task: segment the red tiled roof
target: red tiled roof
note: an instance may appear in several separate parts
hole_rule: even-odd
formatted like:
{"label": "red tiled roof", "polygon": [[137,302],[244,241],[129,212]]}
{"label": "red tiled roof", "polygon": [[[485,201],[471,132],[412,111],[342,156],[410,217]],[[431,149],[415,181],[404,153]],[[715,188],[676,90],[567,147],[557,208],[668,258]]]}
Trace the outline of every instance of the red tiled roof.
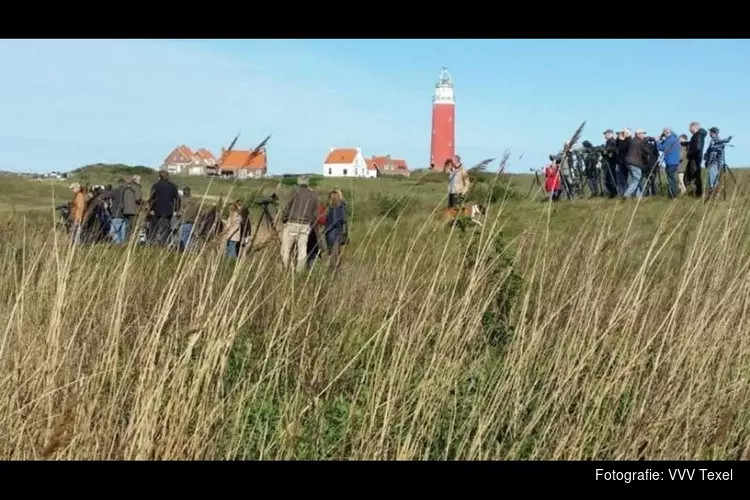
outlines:
{"label": "red tiled roof", "polygon": [[250,150],[232,150],[226,157],[220,166],[222,169],[233,170],[244,168],[251,169],[264,169],[267,165],[267,156],[265,151],[261,152],[250,161],[249,165],[246,165],[248,159],[252,151]]}
{"label": "red tiled roof", "polygon": [[394,160],[393,161],[393,165],[397,167],[398,169],[403,170],[408,170],[408,167],[405,161],[405,160],[400,159],[396,159]]}
{"label": "red tiled roof", "polygon": [[365,161],[368,170],[377,170],[377,168],[373,159],[366,159]]}
{"label": "red tiled roof", "polygon": [[182,154],[184,154],[186,157],[191,158],[195,155],[193,151],[187,146],[183,144],[183,145],[178,146],[178,148]]}
{"label": "red tiled roof", "polygon": [[216,159],[214,155],[208,150],[204,148],[200,148],[200,149],[196,151],[195,156],[196,156],[202,160],[203,160],[212,164],[216,162]]}
{"label": "red tiled roof", "polygon": [[356,156],[358,152],[356,148],[336,148],[331,151],[327,156],[324,162],[326,164],[349,164],[353,163]]}
{"label": "red tiled roof", "polygon": [[395,170],[409,171],[405,160],[392,158],[387,155],[385,156],[374,156],[370,159],[367,159],[368,168],[372,169],[384,167],[387,165],[391,165]]}

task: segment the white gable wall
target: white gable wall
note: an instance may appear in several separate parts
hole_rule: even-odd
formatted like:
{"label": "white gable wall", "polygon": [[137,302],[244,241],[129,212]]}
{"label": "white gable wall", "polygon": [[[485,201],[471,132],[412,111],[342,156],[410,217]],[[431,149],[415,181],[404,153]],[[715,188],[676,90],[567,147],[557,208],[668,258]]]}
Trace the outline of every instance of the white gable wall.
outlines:
{"label": "white gable wall", "polygon": [[347,164],[339,163],[323,164],[323,177],[373,177],[368,170],[365,160],[360,150],[357,154],[352,162]]}

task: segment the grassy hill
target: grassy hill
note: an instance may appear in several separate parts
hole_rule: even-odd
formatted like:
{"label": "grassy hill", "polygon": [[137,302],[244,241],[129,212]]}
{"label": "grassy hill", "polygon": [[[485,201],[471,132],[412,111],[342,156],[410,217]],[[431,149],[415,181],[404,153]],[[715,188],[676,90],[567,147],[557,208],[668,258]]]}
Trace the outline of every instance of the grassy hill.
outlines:
{"label": "grassy hill", "polygon": [[144,166],[131,166],[124,164],[112,164],[98,163],[84,166],[73,170],[69,174],[79,179],[88,179],[106,177],[115,177],[119,176],[126,177],[134,175],[149,176],[158,173],[154,169]]}
{"label": "grassy hill", "polygon": [[[742,193],[729,183],[727,201],[645,199],[640,202],[585,200],[550,204],[528,195],[533,175],[478,178],[474,198],[491,202],[483,228],[452,230],[440,216],[446,194],[445,176],[433,173],[408,179],[320,180],[319,193],[342,187],[349,204],[351,244],[344,249],[342,275],[329,277],[324,265],[298,277],[281,269],[277,244],[270,244],[235,263],[225,259],[219,243],[185,257],[151,248],[68,247],[52,227],[52,202],[69,198],[68,182],[16,179],[0,182],[0,317],[5,327],[0,354],[0,411],[9,439],[0,440],[0,450],[7,458],[144,459],[202,459],[235,458],[296,459],[750,459],[750,391],[744,379],[750,368],[747,304],[750,280],[750,174],[737,170]],[[254,198],[274,192],[287,201],[294,188],[279,180],[239,181],[177,179],[214,199]],[[114,174],[107,173],[97,183],[114,182]]]}

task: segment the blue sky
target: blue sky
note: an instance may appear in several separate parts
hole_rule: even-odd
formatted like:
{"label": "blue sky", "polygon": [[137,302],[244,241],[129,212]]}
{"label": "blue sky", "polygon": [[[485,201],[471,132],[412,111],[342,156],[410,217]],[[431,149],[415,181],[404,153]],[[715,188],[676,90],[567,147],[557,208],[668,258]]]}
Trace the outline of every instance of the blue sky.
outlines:
{"label": "blue sky", "polygon": [[665,125],[685,134],[690,120],[721,128],[722,135],[733,135],[736,147],[727,150],[730,165],[750,165],[748,112],[750,108],[750,40],[95,40],[0,40],[0,59],[6,75],[0,82],[0,170],[31,171],[69,170],[88,163],[113,162],[158,166],[175,145],[182,143],[217,151],[241,131],[238,147],[251,148],[270,133],[269,166],[271,173],[318,172],[330,146],[361,146],[365,155],[388,154],[406,159],[412,169],[429,164],[431,97],[441,66],[447,66],[456,84],[456,145],[467,165],[512,151],[510,170],[520,172],[543,165],[585,119],[584,138],[598,144],[605,128],[643,128],[656,136]]}

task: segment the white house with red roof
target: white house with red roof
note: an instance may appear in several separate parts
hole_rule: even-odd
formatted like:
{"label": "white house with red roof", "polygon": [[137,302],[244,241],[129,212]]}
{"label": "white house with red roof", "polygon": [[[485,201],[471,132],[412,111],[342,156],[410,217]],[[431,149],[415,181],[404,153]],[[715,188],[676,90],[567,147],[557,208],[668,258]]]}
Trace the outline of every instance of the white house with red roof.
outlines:
{"label": "white house with red roof", "polygon": [[372,178],[377,177],[377,170],[373,169],[369,167],[363,155],[360,147],[354,148],[331,148],[324,161],[323,168],[323,177],[349,177]]}

